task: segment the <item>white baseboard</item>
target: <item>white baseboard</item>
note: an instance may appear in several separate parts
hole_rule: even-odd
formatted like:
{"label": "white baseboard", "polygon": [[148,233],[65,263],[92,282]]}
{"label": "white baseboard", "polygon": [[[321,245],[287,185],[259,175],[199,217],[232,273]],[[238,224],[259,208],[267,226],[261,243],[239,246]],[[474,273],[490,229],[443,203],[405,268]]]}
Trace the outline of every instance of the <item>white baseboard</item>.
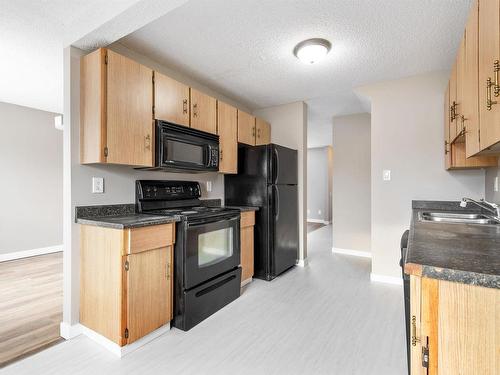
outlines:
{"label": "white baseboard", "polygon": [[91,329],[81,324],[78,324],[79,328],[78,329],[80,333],[86,336],[95,342],[111,352],[120,358],[134,351],[143,346],[162,335],[166,333],[170,330],[170,324],[167,324],[159,328],[138,340],[130,344],[126,345],[122,347],[105,337]]}
{"label": "white baseboard", "polygon": [[60,322],[60,336],[67,340],[69,340],[78,336],[82,333],[81,330],[81,326],[80,324],[70,325],[64,322]]}
{"label": "white baseboard", "polygon": [[377,282],[390,284],[397,285],[403,285],[403,280],[401,277],[397,277],[382,275],[371,273],[370,276],[370,280],[373,282]]}
{"label": "white baseboard", "polygon": [[296,265],[300,267],[306,267],[308,264],[308,259],[306,258],[304,259],[300,259],[296,261]]}
{"label": "white baseboard", "polygon": [[63,251],[63,245],[55,245],[55,246],[33,249],[15,252],[4,254],[0,254],[0,262],[3,262],[30,257],[47,254]]}
{"label": "white baseboard", "polygon": [[372,258],[372,253],[368,251],[364,251],[348,249],[345,249],[333,247],[332,250],[333,253],[348,255],[367,258]]}
{"label": "white baseboard", "polygon": [[327,225],[330,224],[330,221],[328,221],[320,219],[307,219],[307,222],[315,223],[319,223]]}

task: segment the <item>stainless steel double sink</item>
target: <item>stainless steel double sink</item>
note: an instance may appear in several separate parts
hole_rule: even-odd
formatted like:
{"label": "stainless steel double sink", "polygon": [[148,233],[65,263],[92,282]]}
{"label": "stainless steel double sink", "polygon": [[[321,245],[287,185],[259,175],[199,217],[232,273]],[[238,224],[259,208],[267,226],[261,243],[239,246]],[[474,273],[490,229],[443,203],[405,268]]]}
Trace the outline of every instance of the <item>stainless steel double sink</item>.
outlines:
{"label": "stainless steel double sink", "polygon": [[435,212],[419,212],[418,216],[420,221],[426,222],[443,223],[471,224],[482,225],[500,225],[500,221],[490,216],[478,213],[457,213]]}

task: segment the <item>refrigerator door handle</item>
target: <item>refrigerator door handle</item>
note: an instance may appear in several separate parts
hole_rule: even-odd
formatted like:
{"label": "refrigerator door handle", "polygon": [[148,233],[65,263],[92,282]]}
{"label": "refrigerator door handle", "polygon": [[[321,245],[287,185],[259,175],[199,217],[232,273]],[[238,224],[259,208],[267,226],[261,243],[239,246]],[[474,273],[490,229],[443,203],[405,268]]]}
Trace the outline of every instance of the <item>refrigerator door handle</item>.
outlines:
{"label": "refrigerator door handle", "polygon": [[274,212],[275,220],[277,221],[279,218],[280,207],[279,194],[279,190],[277,186],[275,185],[273,185],[274,203]]}
{"label": "refrigerator door handle", "polygon": [[279,174],[279,157],[278,150],[275,148],[273,149],[276,162],[274,163],[273,174],[275,171],[275,175],[273,179],[273,183],[276,184]]}

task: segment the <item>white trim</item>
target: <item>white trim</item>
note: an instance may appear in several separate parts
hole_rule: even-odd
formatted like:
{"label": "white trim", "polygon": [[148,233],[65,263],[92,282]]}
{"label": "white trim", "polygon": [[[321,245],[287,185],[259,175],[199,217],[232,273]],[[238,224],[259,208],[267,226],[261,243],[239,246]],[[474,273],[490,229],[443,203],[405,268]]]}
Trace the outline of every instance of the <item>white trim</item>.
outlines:
{"label": "white trim", "polygon": [[120,358],[128,354],[147,344],[153,340],[166,333],[170,331],[170,324],[167,324],[159,328],[138,340],[130,344],[126,345],[122,347],[107,338],[87,327],[81,324],[78,324],[80,333],[86,336],[92,340],[111,352]]}
{"label": "white trim", "polygon": [[60,336],[67,340],[69,340],[81,335],[81,326],[80,324],[70,325],[64,322],[60,322]]}
{"label": "white trim", "polygon": [[403,281],[401,277],[397,277],[382,275],[371,273],[370,274],[370,278],[371,282],[377,282],[390,284],[397,285],[403,285]]}
{"label": "white trim", "polygon": [[5,254],[0,254],[0,262],[3,262],[30,257],[47,254],[59,252],[63,252],[63,245],[55,245],[49,247],[39,248],[28,250],[19,251]]}
{"label": "white trim", "polygon": [[242,287],[252,282],[253,280],[253,278],[251,277],[245,280],[241,281],[241,287]]}
{"label": "white trim", "polygon": [[307,222],[314,223],[319,223],[327,225],[328,225],[332,222],[320,219],[309,219],[308,217]]}
{"label": "white trim", "polygon": [[308,264],[308,258],[304,258],[306,259],[299,259],[296,261],[296,265],[300,267],[306,267]]}
{"label": "white trim", "polygon": [[368,251],[364,251],[348,249],[345,249],[333,247],[332,250],[333,253],[348,255],[353,256],[368,258],[372,259],[372,253]]}

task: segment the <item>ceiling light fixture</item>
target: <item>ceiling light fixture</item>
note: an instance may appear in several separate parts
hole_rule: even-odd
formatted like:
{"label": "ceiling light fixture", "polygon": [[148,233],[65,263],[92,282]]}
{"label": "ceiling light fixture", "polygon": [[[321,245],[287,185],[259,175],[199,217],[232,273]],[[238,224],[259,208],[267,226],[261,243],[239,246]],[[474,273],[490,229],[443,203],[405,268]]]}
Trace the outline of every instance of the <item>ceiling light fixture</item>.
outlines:
{"label": "ceiling light fixture", "polygon": [[311,39],[305,40],[297,44],[294,49],[293,52],[296,57],[303,62],[309,64],[313,64],[321,60],[327,55],[331,48],[331,44],[328,40],[320,38],[313,38]]}

